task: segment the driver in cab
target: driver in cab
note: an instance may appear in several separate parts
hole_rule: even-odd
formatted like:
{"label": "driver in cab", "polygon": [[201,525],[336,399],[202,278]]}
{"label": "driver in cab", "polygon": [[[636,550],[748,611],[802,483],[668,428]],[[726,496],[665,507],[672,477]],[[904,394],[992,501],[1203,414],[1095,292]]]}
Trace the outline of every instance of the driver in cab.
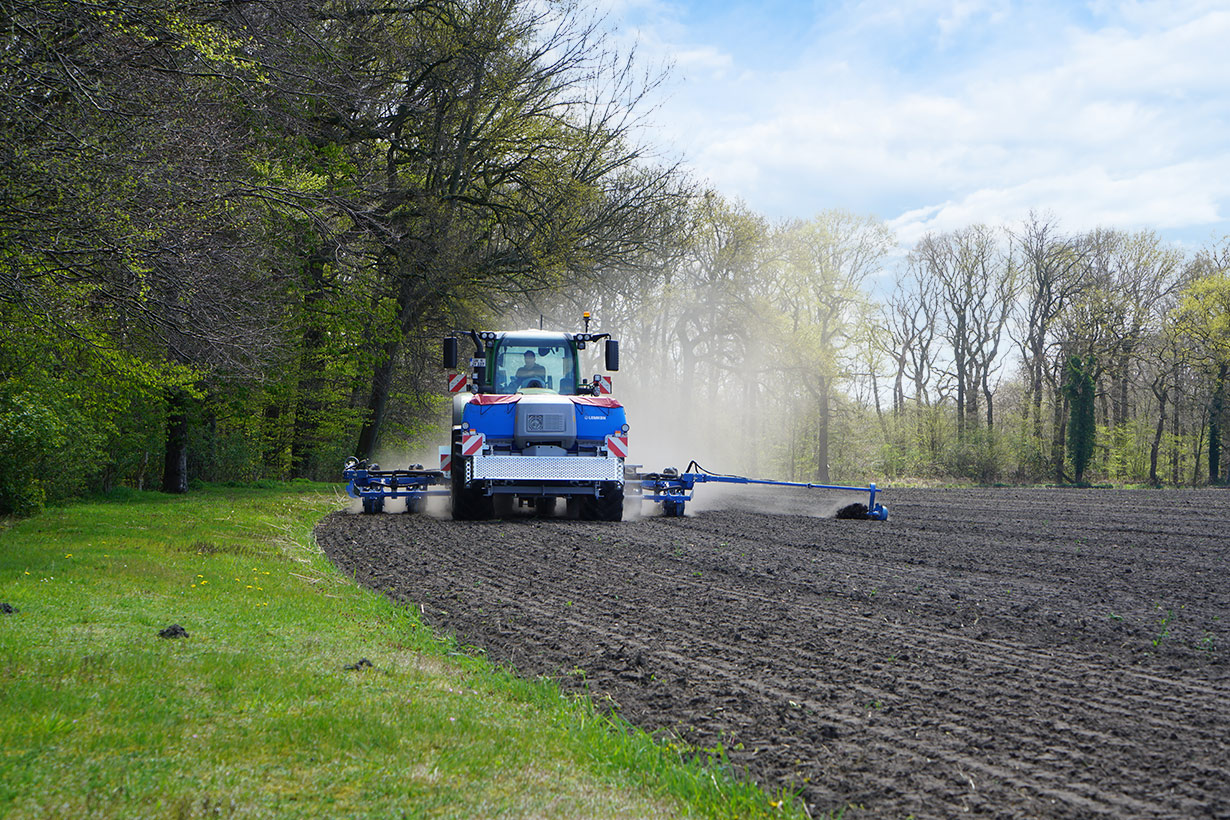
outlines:
{"label": "driver in cab", "polygon": [[546,387],[546,369],[536,362],[536,355],[531,351],[525,351],[524,356],[524,365],[515,372],[515,383],[521,387]]}

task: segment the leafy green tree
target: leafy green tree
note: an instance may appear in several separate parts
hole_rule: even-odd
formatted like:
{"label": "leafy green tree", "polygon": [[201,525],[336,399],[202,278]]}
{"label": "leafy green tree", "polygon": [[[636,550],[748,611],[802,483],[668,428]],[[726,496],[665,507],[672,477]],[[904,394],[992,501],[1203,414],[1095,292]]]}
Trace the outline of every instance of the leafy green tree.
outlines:
{"label": "leafy green tree", "polygon": [[780,264],[775,282],[776,297],[773,302],[780,312],[777,335],[779,360],[789,368],[788,374],[809,392],[816,412],[814,477],[821,483],[830,482],[830,435],[838,382],[850,377],[859,334],[869,319],[867,298],[862,288],[866,279],[879,270],[889,249],[891,237],[886,227],[876,220],[833,209],[808,222],[790,223],[780,236]]}
{"label": "leafy green tree", "polygon": [[[74,392],[71,371],[52,367],[46,378],[61,384],[60,421],[110,402],[109,390],[132,389],[129,404],[151,405],[168,424],[163,486],[176,492],[185,489],[184,426],[187,409],[217,380],[259,379],[275,360],[283,339],[276,326],[278,244],[270,242],[259,214],[241,193],[250,177],[246,129],[235,127],[233,89],[260,78],[240,54],[242,43],[219,25],[217,4],[140,2],[103,5],[72,0],[10,0],[4,3],[0,110],[6,138],[0,151],[0,300],[7,304],[18,327],[54,334],[67,345],[54,355],[94,363],[102,370],[119,365],[143,373],[140,379],[99,380]],[[107,476],[120,467],[86,460],[73,468],[74,475],[100,470]],[[34,383],[32,371],[18,371],[14,384]]]}
{"label": "leafy green tree", "polygon": [[1210,399],[1208,406],[1209,431],[1208,456],[1208,479],[1211,484],[1222,480],[1221,469],[1222,433],[1226,424],[1227,406],[1227,384],[1230,379],[1230,271],[1223,261],[1215,265],[1213,272],[1195,281],[1184,291],[1176,313],[1178,327],[1185,333],[1211,381]]}
{"label": "leafy green tree", "polygon": [[1092,457],[1096,441],[1096,417],[1095,410],[1096,388],[1094,377],[1096,362],[1094,356],[1090,355],[1083,359],[1078,355],[1068,357],[1066,372],[1067,376],[1064,386],[1064,392],[1068,401],[1070,414],[1068,428],[1069,455],[1072,463],[1075,483],[1083,484],[1086,469]]}

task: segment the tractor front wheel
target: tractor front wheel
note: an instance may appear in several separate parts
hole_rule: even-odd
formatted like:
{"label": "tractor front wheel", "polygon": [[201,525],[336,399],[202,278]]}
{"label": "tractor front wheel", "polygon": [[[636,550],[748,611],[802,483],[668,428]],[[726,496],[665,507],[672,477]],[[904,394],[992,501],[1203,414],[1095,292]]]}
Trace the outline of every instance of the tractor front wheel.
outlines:
{"label": "tractor front wheel", "polygon": [[479,488],[467,487],[465,480],[465,462],[458,449],[455,448],[452,461],[451,482],[451,510],[453,520],[483,520],[492,518],[494,514],[493,498],[487,495]]}

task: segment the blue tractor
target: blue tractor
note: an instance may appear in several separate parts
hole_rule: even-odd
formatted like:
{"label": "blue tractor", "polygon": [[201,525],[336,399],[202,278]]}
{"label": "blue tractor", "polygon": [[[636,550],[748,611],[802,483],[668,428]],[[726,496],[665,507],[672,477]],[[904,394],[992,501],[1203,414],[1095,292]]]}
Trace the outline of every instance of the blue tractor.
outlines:
{"label": "blue tractor", "polygon": [[[583,519],[617,521],[623,516],[628,424],[623,406],[609,396],[611,378],[600,373],[587,380],[581,376],[580,354],[588,345],[605,342],[605,370],[616,371],[619,366],[619,344],[606,333],[573,333],[530,330],[511,332],[470,331],[475,353],[469,361],[472,377],[450,376],[450,389],[458,390],[464,377],[471,391],[454,396],[452,439],[446,464],[454,519],[484,519],[503,514],[517,505],[532,505],[542,512],[552,511],[560,499],[565,501],[571,514]],[[444,342],[444,365],[457,369],[459,338],[449,337]]]}
{"label": "blue tractor", "polygon": [[627,465],[629,428],[624,407],[611,397],[611,377],[601,374],[582,379],[580,352],[603,341],[605,370],[619,370],[619,343],[608,334],[589,332],[590,314],[585,313],[585,331],[575,333],[534,330],[497,332],[472,330],[465,334],[473,343],[473,356],[462,361],[459,336],[444,338],[443,363],[450,370],[449,389],[453,394],[451,445],[440,448],[441,464],[438,470],[413,465],[405,470],[381,470],[377,465],[350,459],[344,472],[350,494],[362,500],[364,512],[382,512],[386,498],[405,498],[407,512],[422,510],[428,495],[450,495],[452,516],[457,520],[480,520],[503,516],[519,506],[532,506],[540,514],[551,513],[562,499],[570,516],[588,520],[621,521],[626,502],[639,510],[641,502],[661,503],[664,516],[681,517],[697,483],[722,483],[869,492],[868,504],[850,504],[838,512],[838,518],[887,519],[887,508],[876,501],[877,487],[852,487],[777,481],[711,473],[692,462],[686,471],[640,472],[637,465]]}

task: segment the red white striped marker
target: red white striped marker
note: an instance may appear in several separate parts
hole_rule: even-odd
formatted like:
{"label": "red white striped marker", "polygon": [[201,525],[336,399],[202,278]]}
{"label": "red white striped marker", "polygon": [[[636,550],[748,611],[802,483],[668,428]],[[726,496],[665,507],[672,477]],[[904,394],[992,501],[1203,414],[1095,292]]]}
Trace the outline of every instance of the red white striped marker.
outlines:
{"label": "red white striped marker", "polygon": [[450,393],[456,393],[460,392],[466,387],[467,381],[467,377],[465,373],[451,373],[448,377],[448,389]]}
{"label": "red white striped marker", "polygon": [[461,439],[461,454],[464,456],[472,456],[478,454],[482,449],[485,443],[485,434],[471,431],[463,433]]}
{"label": "red white striped marker", "polygon": [[612,380],[610,376],[600,375],[596,375],[595,380],[599,389],[599,394],[610,394],[612,391]]}
{"label": "red white striped marker", "polygon": [[626,458],[628,451],[628,436],[625,433],[606,436],[606,446],[610,454],[619,458]]}

